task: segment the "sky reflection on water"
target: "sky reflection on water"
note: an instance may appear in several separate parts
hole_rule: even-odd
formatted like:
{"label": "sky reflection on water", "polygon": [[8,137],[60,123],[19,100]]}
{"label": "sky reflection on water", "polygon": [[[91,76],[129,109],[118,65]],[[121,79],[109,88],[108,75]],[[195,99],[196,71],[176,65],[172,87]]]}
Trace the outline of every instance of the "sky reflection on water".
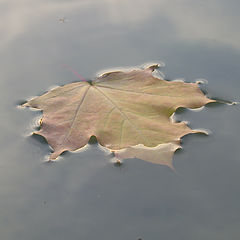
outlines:
{"label": "sky reflection on water", "polygon": [[[52,165],[43,164],[44,156],[49,153],[48,145],[32,137],[26,137],[32,120],[41,113],[15,108],[18,103],[33,95],[39,95],[53,85],[59,85],[78,80],[73,74],[62,67],[63,63],[71,66],[87,79],[94,78],[98,71],[109,68],[141,65],[148,62],[166,62],[166,67],[162,69],[168,79],[185,78],[188,82],[202,77],[208,80],[207,89],[209,96],[232,101],[239,101],[240,77],[240,35],[237,25],[240,19],[238,12],[240,2],[236,1],[192,1],[188,0],[172,1],[160,0],[140,1],[111,0],[65,1],[2,1],[0,3],[1,22],[0,27],[1,42],[0,47],[0,110],[1,114],[0,129],[0,149],[1,153],[0,170],[0,239],[13,240],[68,239],[100,239],[109,240],[136,239],[140,237],[144,240],[163,239],[238,239],[239,235],[240,211],[239,206],[240,194],[238,184],[240,179],[239,144],[239,106],[208,106],[199,112],[184,111],[176,116],[181,120],[189,120],[191,127],[210,129],[213,133],[207,137],[196,135],[183,137],[183,150],[174,155],[174,163],[178,175],[167,168],[136,160],[127,160],[120,169],[109,163],[110,158],[95,145],[91,145],[89,150],[79,153],[71,153],[64,155],[62,160]],[[58,22],[63,16],[69,20],[64,23]]]}

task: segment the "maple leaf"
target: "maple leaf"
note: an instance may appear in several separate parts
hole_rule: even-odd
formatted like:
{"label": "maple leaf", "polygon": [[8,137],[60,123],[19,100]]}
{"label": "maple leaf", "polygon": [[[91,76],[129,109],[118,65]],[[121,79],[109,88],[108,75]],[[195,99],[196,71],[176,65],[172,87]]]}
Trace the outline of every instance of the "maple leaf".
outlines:
{"label": "maple leaf", "polygon": [[176,149],[180,148],[180,138],[185,135],[191,133],[196,133],[197,131],[191,129],[183,122],[173,122],[170,118],[177,108],[181,107],[188,108],[198,108],[208,103],[216,101],[206,97],[199,88],[197,83],[189,83],[174,81],[167,81],[153,76],[152,73],[158,66],[154,65],[143,69],[137,69],[129,71],[117,71],[104,74],[92,81],[71,83],[57,88],[50,91],[41,96],[32,99],[23,105],[42,110],[43,114],[41,129],[35,133],[44,136],[54,151],[50,156],[50,159],[55,159],[63,152],[68,150],[73,151],[84,147],[88,142],[91,136],[95,136],[99,144],[114,152],[119,159],[130,158],[136,157],[151,162],[167,165],[172,168],[172,156]]}

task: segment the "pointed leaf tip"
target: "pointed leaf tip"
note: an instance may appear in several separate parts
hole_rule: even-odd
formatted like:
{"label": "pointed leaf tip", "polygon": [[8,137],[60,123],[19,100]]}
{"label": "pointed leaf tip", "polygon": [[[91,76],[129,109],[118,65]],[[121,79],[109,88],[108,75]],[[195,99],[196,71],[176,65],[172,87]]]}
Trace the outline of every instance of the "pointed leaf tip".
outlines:
{"label": "pointed leaf tip", "polygon": [[145,70],[153,72],[154,70],[159,68],[161,66],[158,64],[153,64],[155,65],[151,65],[145,68]]}

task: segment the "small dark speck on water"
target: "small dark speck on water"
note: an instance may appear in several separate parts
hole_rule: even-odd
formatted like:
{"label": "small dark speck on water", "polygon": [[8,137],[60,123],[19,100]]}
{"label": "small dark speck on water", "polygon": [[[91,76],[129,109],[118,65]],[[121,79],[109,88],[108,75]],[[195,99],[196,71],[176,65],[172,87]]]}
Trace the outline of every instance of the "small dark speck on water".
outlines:
{"label": "small dark speck on water", "polygon": [[122,164],[123,164],[121,160],[117,159],[115,163],[113,164],[118,167],[122,166]]}

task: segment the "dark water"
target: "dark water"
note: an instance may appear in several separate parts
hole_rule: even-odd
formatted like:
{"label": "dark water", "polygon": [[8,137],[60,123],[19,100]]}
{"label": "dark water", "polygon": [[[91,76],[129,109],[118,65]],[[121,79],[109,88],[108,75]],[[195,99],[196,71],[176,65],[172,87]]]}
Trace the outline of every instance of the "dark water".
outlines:
{"label": "dark water", "polygon": [[[40,94],[53,85],[65,84],[78,79],[61,65],[68,64],[86,78],[93,78],[99,70],[116,67],[135,66],[150,62],[165,62],[166,66],[163,70],[167,79],[185,78],[188,82],[201,78],[208,79],[208,85],[204,87],[210,97],[239,102],[240,76],[240,50],[239,15],[240,1],[226,1],[221,0],[201,1],[184,0],[176,1],[159,0],[141,1],[110,0],[68,1],[24,1],[0,1],[1,18],[0,29],[0,111],[1,115],[0,126],[0,238],[6,240],[37,240],[48,239],[55,240],[76,239],[133,240],[140,238],[144,240],[174,239],[183,240],[212,240],[239,239],[240,233],[240,170],[239,125],[240,105],[230,106],[224,104],[207,106],[200,112],[185,110],[177,115],[177,119],[190,121],[190,127],[208,129],[212,131],[211,136],[193,135],[184,137],[182,142],[183,150],[176,153],[174,157],[174,165],[178,174],[163,166],[150,164],[137,159],[125,161],[122,167],[115,167],[110,161],[111,157],[102,152],[96,145],[91,145],[85,152],[65,154],[61,160],[53,164],[44,164],[44,158],[49,152],[49,147],[40,139],[30,136],[34,120],[41,113],[17,108],[17,104],[29,97]],[[67,17],[64,23],[58,22],[61,17]]]}

